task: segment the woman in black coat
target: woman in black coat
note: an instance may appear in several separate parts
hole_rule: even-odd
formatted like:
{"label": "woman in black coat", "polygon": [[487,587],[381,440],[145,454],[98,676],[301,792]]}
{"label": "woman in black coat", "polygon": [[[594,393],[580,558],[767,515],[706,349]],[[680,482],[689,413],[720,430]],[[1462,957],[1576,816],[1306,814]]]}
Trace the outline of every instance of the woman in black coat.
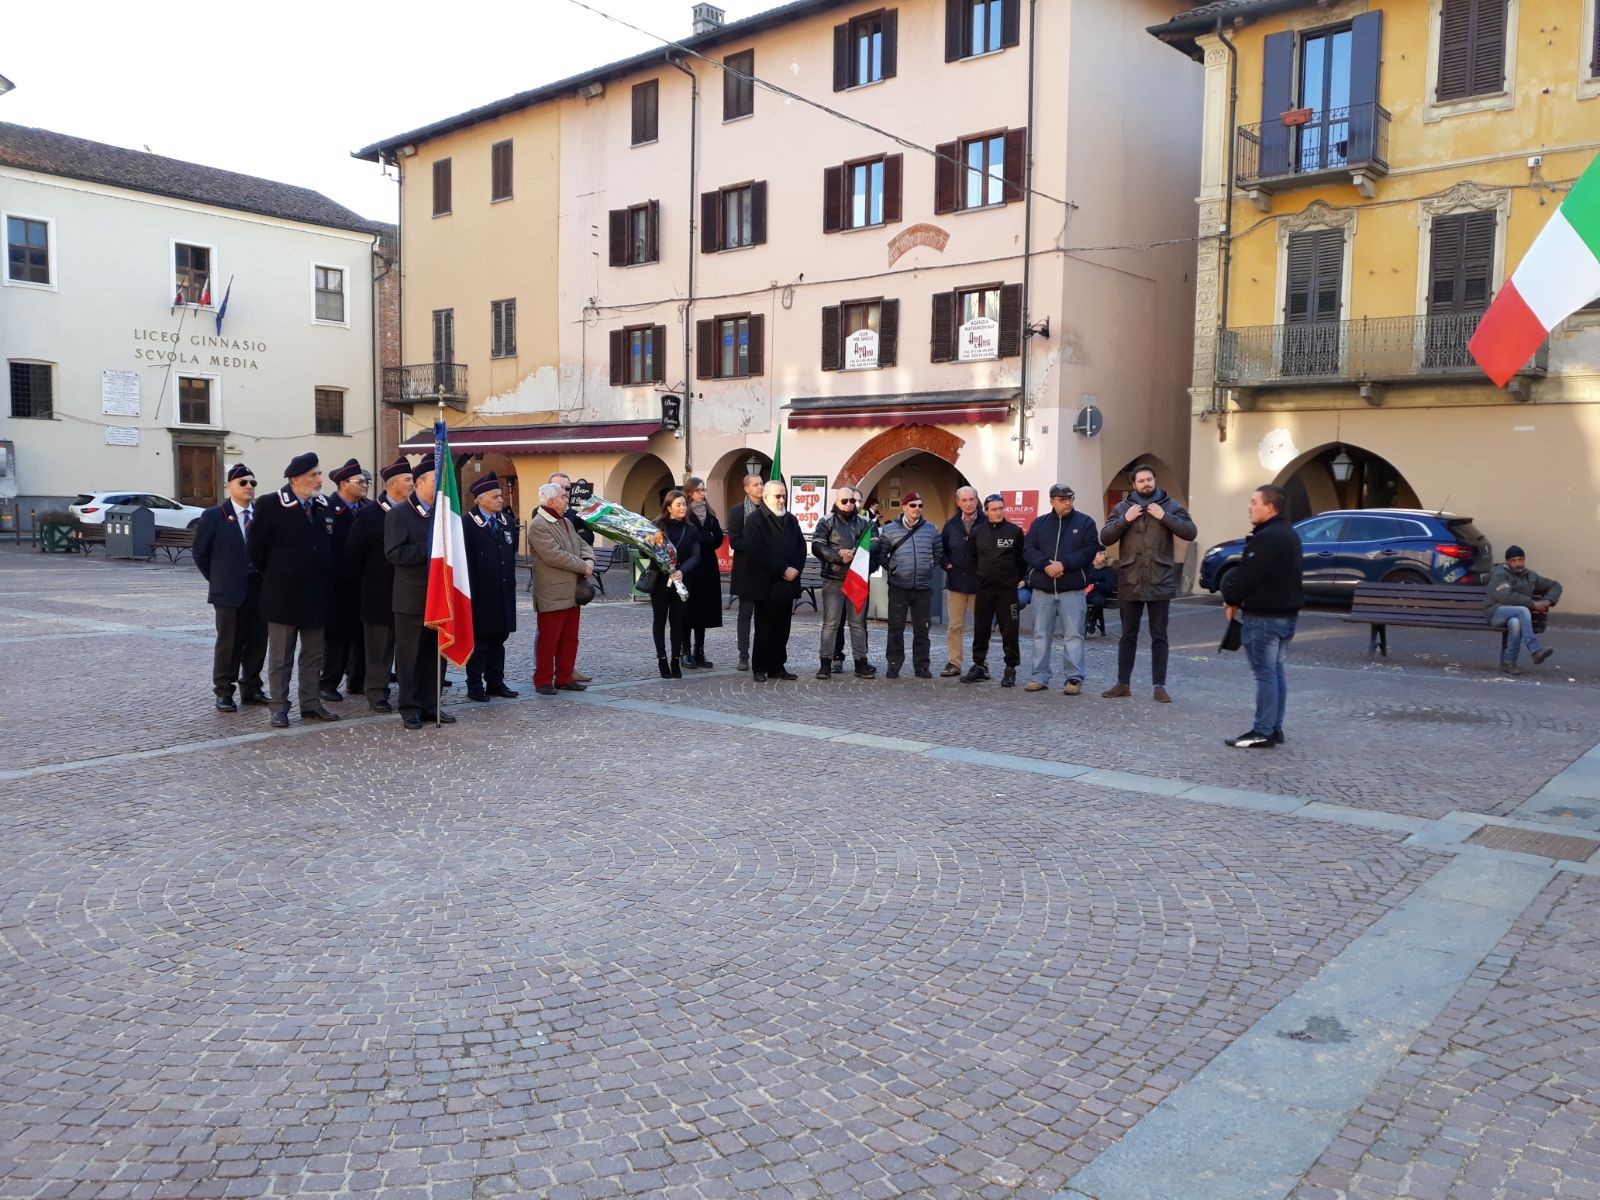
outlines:
{"label": "woman in black coat", "polygon": [[[664,496],[661,514],[655,523],[674,550],[679,569],[670,578],[659,583],[651,595],[653,618],[652,630],[661,678],[682,678],[682,659],[686,649],[689,602],[682,599],[671,581],[682,581],[687,589],[701,557],[699,531],[690,523],[687,497],[683,491],[674,488]],[[669,661],[665,636],[670,626],[671,657]]]}
{"label": "woman in black coat", "polygon": [[688,588],[687,619],[691,645],[682,665],[688,668],[707,669],[715,665],[705,657],[705,636],[708,629],[722,627],[722,589],[717,552],[724,539],[724,532],[716,514],[708,504],[705,481],[697,476],[686,479],[684,490],[688,501],[688,520],[699,536],[700,555],[694,574],[685,573],[685,581]]}

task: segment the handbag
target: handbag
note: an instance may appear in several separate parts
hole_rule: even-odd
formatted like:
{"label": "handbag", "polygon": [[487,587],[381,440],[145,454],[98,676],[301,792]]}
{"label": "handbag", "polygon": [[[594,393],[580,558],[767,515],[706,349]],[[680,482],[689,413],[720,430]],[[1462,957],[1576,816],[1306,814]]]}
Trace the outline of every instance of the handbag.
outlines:
{"label": "handbag", "polygon": [[1230,620],[1219,646],[1219,651],[1236,651],[1242,648],[1242,626],[1239,619],[1235,618]]}
{"label": "handbag", "polygon": [[596,593],[594,588],[589,583],[586,578],[580,577],[575,582],[575,602],[580,607],[588,604],[594,600]]}
{"label": "handbag", "polygon": [[652,594],[659,589],[664,579],[664,574],[659,568],[652,566],[641,572],[635,585],[635,590],[645,594]]}

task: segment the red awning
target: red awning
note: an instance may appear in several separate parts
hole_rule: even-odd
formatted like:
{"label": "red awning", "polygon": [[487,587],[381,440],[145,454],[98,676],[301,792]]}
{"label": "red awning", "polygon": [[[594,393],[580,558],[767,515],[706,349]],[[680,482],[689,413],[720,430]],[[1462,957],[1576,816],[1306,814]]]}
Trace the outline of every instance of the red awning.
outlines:
{"label": "red awning", "polygon": [[791,404],[786,423],[791,429],[870,427],[889,427],[908,424],[948,425],[997,423],[1007,420],[1011,408],[1010,399],[963,400],[958,396],[907,402],[807,405],[799,401]]}
{"label": "red awning", "polygon": [[[453,452],[471,453],[496,452],[509,454],[577,452],[626,452],[647,449],[650,437],[665,429],[656,420],[599,424],[549,424],[526,426],[500,426],[453,428],[449,431],[449,444]],[[433,446],[433,434],[428,430],[414,435],[400,444],[401,451],[425,451]]]}

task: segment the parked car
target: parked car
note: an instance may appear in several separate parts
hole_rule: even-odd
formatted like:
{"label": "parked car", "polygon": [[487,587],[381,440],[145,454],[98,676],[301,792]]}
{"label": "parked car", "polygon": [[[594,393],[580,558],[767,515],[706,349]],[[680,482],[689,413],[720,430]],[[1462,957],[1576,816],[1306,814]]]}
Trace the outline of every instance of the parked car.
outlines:
{"label": "parked car", "polygon": [[153,512],[156,527],[181,530],[191,528],[204,512],[203,508],[182,504],[168,497],[138,491],[100,491],[92,493],[79,494],[67,508],[81,524],[99,524],[104,522],[107,509],[114,505],[135,504],[149,509]]}
{"label": "parked car", "polygon": [[[1493,561],[1491,544],[1473,524],[1471,518],[1447,513],[1394,508],[1328,511],[1295,523],[1303,544],[1303,579],[1307,595],[1348,599],[1359,582],[1480,585],[1486,583]],[[1214,545],[1202,557],[1200,584],[1215,593],[1243,555],[1244,537]]]}

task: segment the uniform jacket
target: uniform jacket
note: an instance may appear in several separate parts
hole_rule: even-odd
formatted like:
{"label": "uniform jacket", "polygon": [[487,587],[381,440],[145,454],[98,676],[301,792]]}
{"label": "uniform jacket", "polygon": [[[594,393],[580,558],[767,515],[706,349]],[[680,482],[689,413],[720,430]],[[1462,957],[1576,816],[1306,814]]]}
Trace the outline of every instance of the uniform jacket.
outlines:
{"label": "uniform jacket", "polygon": [[747,518],[755,511],[747,497],[741,499],[730,513],[727,529],[730,545],[734,555],[730,583],[730,594],[746,598],[747,594],[744,588],[749,572],[749,561],[745,541],[745,530]]}
{"label": "uniform jacket", "polygon": [[471,591],[474,633],[490,637],[508,635],[516,630],[516,598],[517,594],[515,526],[501,513],[497,529],[480,509],[475,507],[467,511],[463,524]]}
{"label": "uniform jacket", "polygon": [[689,590],[688,621],[692,628],[715,628],[721,625],[722,601],[721,578],[716,551],[720,547],[724,537],[722,526],[715,513],[708,507],[704,518],[699,518],[691,508],[688,519],[691,528],[696,531],[699,543],[699,557],[694,572],[685,571],[685,583]]}
{"label": "uniform jacket", "polygon": [[1021,583],[1026,570],[1023,548],[1025,535],[1020,526],[1004,519],[997,525],[985,519],[974,526],[968,541],[968,565],[976,577],[980,590],[1016,589]]}
{"label": "uniform jacket", "polygon": [[535,610],[540,613],[562,611],[576,607],[576,584],[586,562],[594,562],[594,550],[582,540],[570,522],[563,517],[557,517],[542,505],[535,509],[527,528],[528,551],[533,561]]}
{"label": "uniform jacket", "polygon": [[309,517],[288,484],[277,492],[257,501],[247,543],[250,559],[262,576],[261,611],[265,621],[308,628],[325,626],[332,578],[332,563],[330,547],[332,517],[324,496],[315,496],[310,500]]}
{"label": "uniform jacket", "polygon": [[430,518],[433,507],[424,512],[419,500],[414,494],[404,502],[396,505],[385,515],[384,538],[384,555],[393,568],[392,611],[397,614],[421,615],[425,613],[431,542]]}
{"label": "uniform jacket", "polygon": [[889,584],[903,589],[928,591],[932,588],[934,566],[940,554],[939,535],[930,521],[924,519],[909,528],[901,516],[883,527],[877,542],[877,563],[887,568]]}
{"label": "uniform jacket", "polygon": [[[944,524],[939,536],[939,547],[943,565],[947,573],[946,581],[947,589],[959,593],[972,594],[976,592],[978,585],[976,577],[968,564],[967,544],[969,532],[962,515],[959,511]],[[980,511],[974,515],[972,530],[985,521],[984,515]]]}
{"label": "uniform jacket", "polygon": [[1301,540],[1293,525],[1281,516],[1274,516],[1256,526],[1248,537],[1239,564],[1224,576],[1222,592],[1225,603],[1240,606],[1246,615],[1261,617],[1293,617],[1303,608],[1303,550]]}
{"label": "uniform jacket", "polygon": [[347,554],[348,543],[357,513],[374,506],[370,501],[362,502],[358,509],[336,495],[328,498],[328,505],[332,518],[330,549],[333,565],[333,575],[328,622],[329,629],[339,628],[347,634],[357,631],[361,622],[359,610],[360,576],[351,569]]}
{"label": "uniform jacket", "polygon": [[[1179,585],[1179,571],[1174,549],[1174,538],[1193,541],[1198,530],[1186,510],[1158,487],[1147,501],[1134,495],[1118,504],[1101,532],[1100,540],[1107,547],[1117,546],[1114,562],[1118,570],[1119,599],[1125,601],[1157,601],[1176,598]],[[1127,511],[1135,504],[1145,507],[1152,503],[1159,504],[1165,512],[1160,522],[1144,513],[1130,525],[1126,518]]]}
{"label": "uniform jacket", "polygon": [[345,548],[345,563],[358,583],[358,613],[362,623],[374,625],[392,625],[394,567],[384,553],[385,522],[393,503],[384,495],[374,503],[366,505],[355,517]]}
{"label": "uniform jacket", "polygon": [[806,562],[806,543],[793,513],[775,514],[764,505],[748,517],[744,525],[744,539],[749,560],[744,587],[749,590],[739,593],[758,602],[774,602],[798,596],[798,581],[785,581],[782,576],[789,567],[802,572]]}
{"label": "uniform jacket", "polygon": [[824,580],[841,581],[850,573],[851,565],[842,562],[840,551],[857,547],[863,532],[874,527],[869,519],[859,514],[844,514],[836,507],[818,523],[811,541],[812,554],[821,562],[821,574]]}
{"label": "uniform jacket", "polygon": [[236,511],[231,500],[225,500],[222,504],[207,508],[197,522],[192,553],[196,565],[208,583],[208,603],[219,607],[238,608],[246,603],[250,575],[256,571],[249,556]]}
{"label": "uniform jacket", "polygon": [[1517,574],[1502,562],[1494,566],[1490,573],[1485,601],[1486,609],[1492,613],[1493,609],[1501,605],[1529,607],[1536,598],[1546,598],[1553,606],[1558,603],[1562,593],[1562,585],[1556,580],[1542,576],[1528,568]]}
{"label": "uniform jacket", "polygon": [[[1026,536],[1024,555],[1029,569],[1028,584],[1033,590],[1053,594],[1084,591],[1088,584],[1087,573],[1100,549],[1099,530],[1093,518],[1077,509],[1063,519],[1052,510],[1033,519]],[[1060,561],[1064,569],[1062,576],[1052,578],[1044,572],[1051,561]]]}

